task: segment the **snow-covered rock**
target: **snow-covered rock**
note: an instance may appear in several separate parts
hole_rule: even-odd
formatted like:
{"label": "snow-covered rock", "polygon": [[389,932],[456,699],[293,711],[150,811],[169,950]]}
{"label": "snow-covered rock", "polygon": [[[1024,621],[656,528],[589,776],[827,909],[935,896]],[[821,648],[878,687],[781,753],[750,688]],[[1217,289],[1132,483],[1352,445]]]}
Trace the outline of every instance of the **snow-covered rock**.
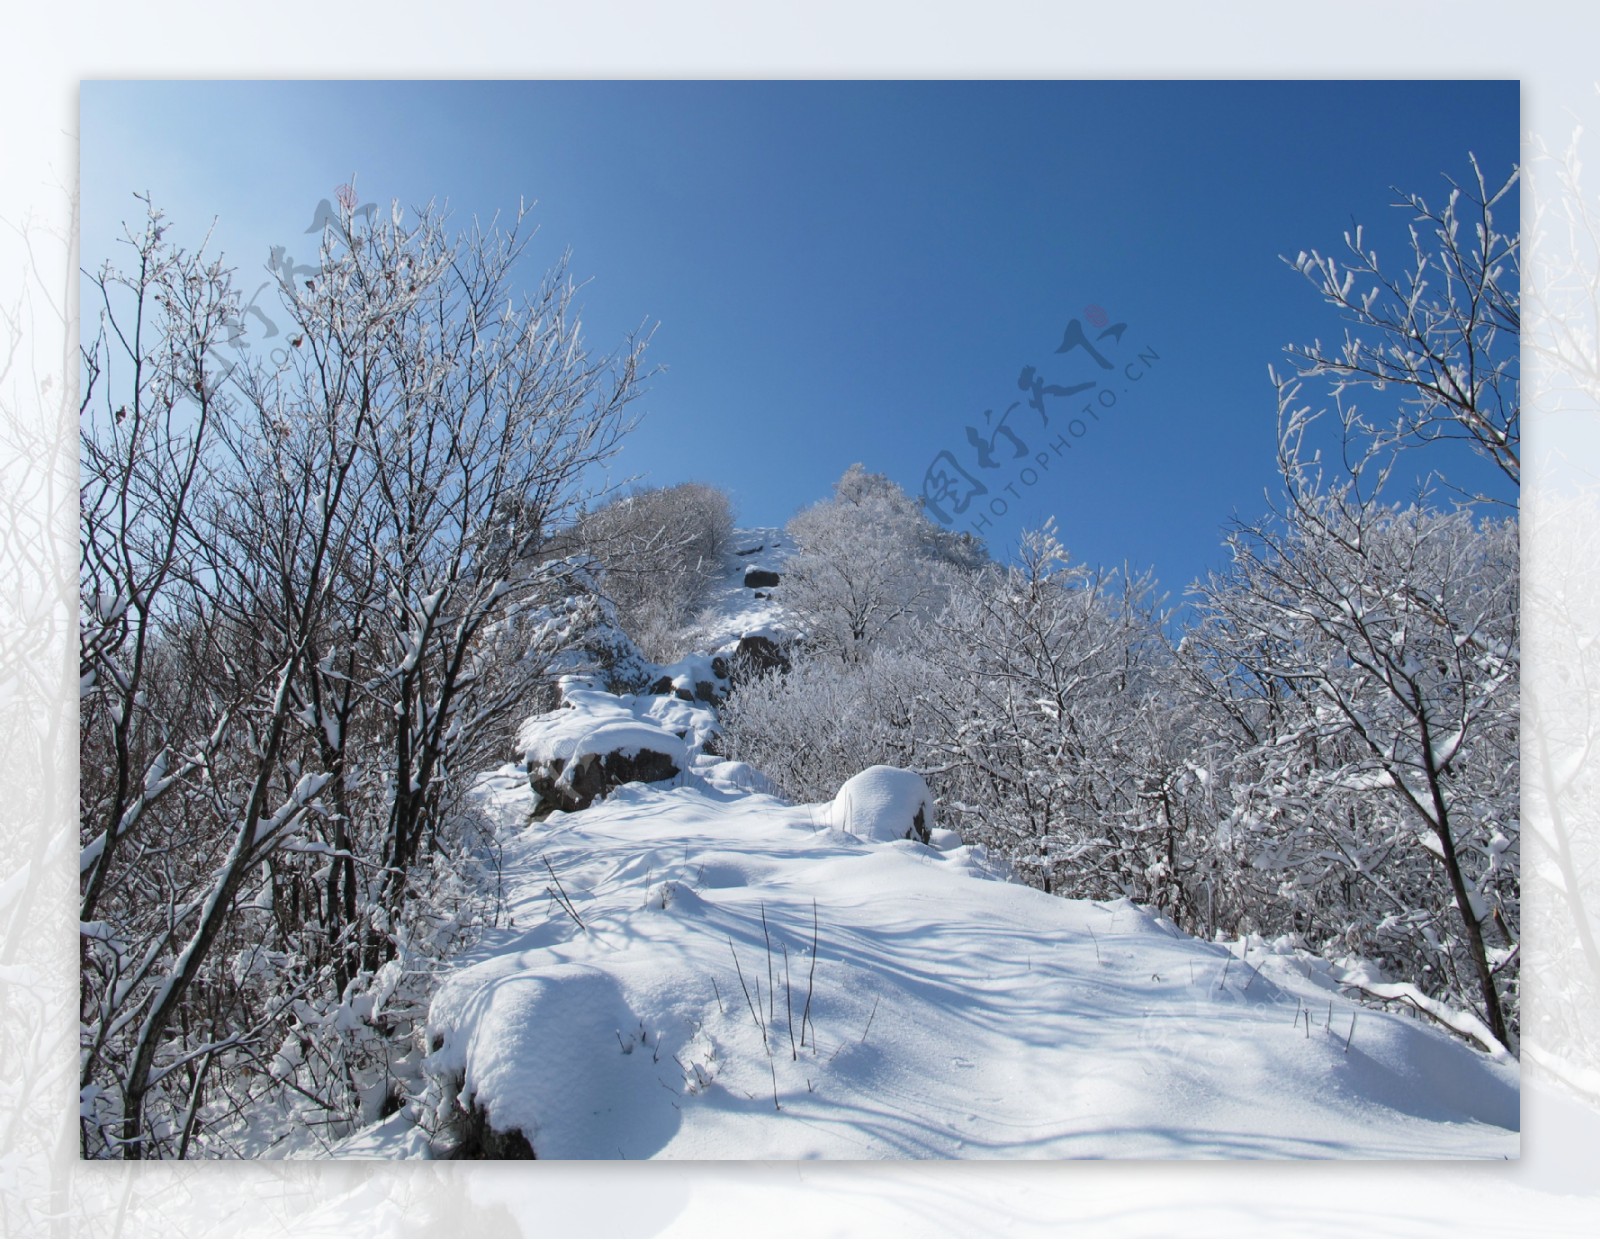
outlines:
{"label": "snow-covered rock", "polygon": [[830,824],[837,829],[867,840],[915,839],[927,844],[935,827],[936,802],[922,777],[914,772],[877,764],[846,781],[829,807]]}
{"label": "snow-covered rock", "polygon": [[563,683],[563,707],[525,721],[518,739],[532,790],[538,799],[535,813],[556,809],[568,812],[585,808],[622,784],[670,781],[689,767],[691,746],[699,743],[715,729],[714,719],[692,713],[692,704],[676,700],[611,694],[575,679]]}

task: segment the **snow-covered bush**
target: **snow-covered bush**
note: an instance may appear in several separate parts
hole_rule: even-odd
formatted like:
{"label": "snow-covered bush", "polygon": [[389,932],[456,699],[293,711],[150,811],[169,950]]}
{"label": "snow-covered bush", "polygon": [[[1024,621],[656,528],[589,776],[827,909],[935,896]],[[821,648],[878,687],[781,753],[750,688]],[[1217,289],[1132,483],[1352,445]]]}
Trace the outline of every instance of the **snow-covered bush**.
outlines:
{"label": "snow-covered bush", "polygon": [[761,770],[781,795],[798,802],[831,800],[838,785],[839,773],[880,764],[896,766],[914,765],[919,739],[928,727],[918,714],[919,682],[925,680],[929,670],[904,653],[878,649],[851,663],[824,657],[800,658],[787,673],[775,671],[740,680],[719,710],[724,731],[716,743],[720,754]]}
{"label": "snow-covered bush", "polygon": [[575,525],[552,540],[551,550],[569,549],[595,558],[604,593],[615,604],[618,622],[651,660],[667,664],[684,655],[681,632],[698,610],[710,586],[720,579],[733,528],[732,510],[725,492],[696,482],[667,487],[638,490],[614,499],[582,517]]}
{"label": "snow-covered bush", "polygon": [[805,633],[810,649],[842,658],[858,658],[870,645],[902,638],[940,609],[952,576],[974,569],[982,559],[981,549],[968,538],[952,535],[932,523],[913,499],[886,477],[869,473],[857,463],[836,484],[834,496],[801,512],[789,522],[788,532],[800,550],[786,562],[782,597],[785,607]]}
{"label": "snow-covered bush", "polygon": [[961,581],[918,653],[939,672],[927,678],[929,700],[921,715],[931,724],[919,748],[919,768],[933,770],[947,812],[963,835],[1011,861],[1020,876],[1050,892],[1098,897],[1117,894],[1158,901],[1164,889],[1158,864],[1173,850],[1156,800],[1147,795],[1146,753],[1158,735],[1162,717],[1155,698],[1165,649],[1145,582],[1126,582],[1072,562],[1050,526],[1024,535],[1019,562]]}

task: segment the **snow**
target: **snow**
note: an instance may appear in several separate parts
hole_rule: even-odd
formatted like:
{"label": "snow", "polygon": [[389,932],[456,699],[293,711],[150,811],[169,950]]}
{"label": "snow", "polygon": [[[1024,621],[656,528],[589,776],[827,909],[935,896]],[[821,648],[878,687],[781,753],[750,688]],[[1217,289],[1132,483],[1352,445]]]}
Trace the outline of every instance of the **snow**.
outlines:
{"label": "snow", "polygon": [[871,840],[906,839],[919,812],[923,815],[923,829],[931,831],[935,825],[935,801],[922,777],[914,772],[879,765],[871,767],[846,781],[829,808],[829,820],[836,829]]}
{"label": "snow", "polygon": [[[1290,1157],[1495,1158],[1518,1153],[1517,1070],[1403,1014],[1357,1007],[1299,953],[1244,949],[1250,960],[1186,936],[1132,903],[1067,901],[1000,879],[977,848],[941,851],[904,840],[871,841],[830,829],[823,806],[791,806],[756,792],[736,792],[694,773],[679,787],[632,785],[589,809],[509,833],[504,846],[512,925],[488,934],[436,994],[430,1016],[430,1072],[485,1108],[494,1126],[521,1129],[542,1158]],[[520,769],[510,766],[488,781],[498,807],[517,823],[531,806]],[[548,860],[587,927],[582,930],[549,897]],[[817,952],[807,1014],[815,902]]]}
{"label": "snow", "polygon": [[715,718],[707,708],[673,698],[611,694],[602,690],[585,687],[571,678],[563,684],[564,707],[526,721],[519,732],[519,749],[528,764],[561,761],[569,771],[589,757],[617,753],[632,757],[646,750],[669,756],[681,771],[690,764],[687,737],[700,744],[715,728]]}
{"label": "snow", "polygon": [[[1403,1005],[1385,1011],[1356,1001],[1361,988],[1379,994],[1388,980],[1313,956],[1290,938],[1207,944],[1128,900],[1069,901],[1011,882],[1007,868],[934,823],[935,802],[917,773],[876,766],[845,780],[833,802],[796,806],[774,796],[759,770],[702,751],[717,729],[712,708],[666,695],[614,695],[569,678],[561,709],[526,723],[518,739],[525,760],[608,752],[622,744],[672,752],[683,774],[669,784],[626,784],[584,810],[537,820],[524,762],[482,776],[474,794],[498,828],[505,910],[439,982],[424,1035],[428,1093],[334,1146],[335,1157],[432,1157],[447,1154],[464,1106],[478,1106],[498,1130],[520,1129],[541,1159],[1264,1158],[1503,1158],[1519,1154],[1519,1079],[1515,1062],[1478,1051]],[[759,625],[781,633],[782,615],[742,589],[729,591],[701,622],[704,649],[722,650]],[[739,561],[782,569],[777,530],[738,534],[737,548],[764,547]],[[917,809],[923,808],[932,845],[903,838]]]}
{"label": "snow", "polygon": [[[742,636],[764,636],[780,643],[793,634],[781,604],[783,585],[754,589],[743,585],[744,570],[755,567],[782,575],[794,548],[786,533],[776,527],[736,530],[731,551],[725,561],[725,579],[714,591],[690,637],[698,648],[714,653],[730,650]],[[750,555],[739,556],[739,550],[762,549]],[[757,592],[766,596],[757,600]]]}

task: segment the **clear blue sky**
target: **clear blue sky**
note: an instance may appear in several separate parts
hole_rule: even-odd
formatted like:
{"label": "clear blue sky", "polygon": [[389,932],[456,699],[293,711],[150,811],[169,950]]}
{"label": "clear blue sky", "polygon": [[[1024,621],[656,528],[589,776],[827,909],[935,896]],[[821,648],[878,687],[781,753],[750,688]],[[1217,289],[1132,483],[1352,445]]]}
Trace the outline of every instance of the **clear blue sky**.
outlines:
{"label": "clear blue sky", "polygon": [[[1091,562],[1153,567],[1172,596],[1221,559],[1220,535],[1231,514],[1256,515],[1273,483],[1274,399],[1266,374],[1287,343],[1340,337],[1339,319],[1278,256],[1337,249],[1355,219],[1383,258],[1403,259],[1405,214],[1390,207],[1392,185],[1441,199],[1473,151],[1490,177],[1502,178],[1519,158],[1517,82],[601,83],[84,83],[81,100],[83,263],[90,268],[113,252],[121,221],[138,217],[131,191],[148,189],[188,239],[209,226],[247,292],[262,282],[271,244],[310,262],[314,207],[354,174],[363,201],[446,199],[462,221],[537,199],[536,268],[571,247],[590,345],[605,350],[640,322],[659,323],[650,356],[661,367],[615,471],[661,484],[693,479],[727,487],[745,524],[777,524],[819,497],[854,460],[919,492],[929,463],[944,449],[991,490],[967,514],[1002,496],[1008,511],[982,532],[1003,554],[1021,529],[1054,514],[1070,550]],[[1007,421],[1033,456],[1059,437],[1077,407],[1115,385],[1117,402],[1028,486],[1007,440],[995,440],[995,469],[982,470],[964,431],[1014,403],[1025,364],[1050,385],[1100,384],[1070,400],[1046,396],[1052,432],[1025,403]],[[1068,323],[1092,306],[1128,328],[1100,345],[1113,370],[1103,372],[1085,352],[1056,353]],[[1160,356],[1131,383],[1122,367],[1148,349]],[[1455,475],[1481,477],[1456,458]]]}

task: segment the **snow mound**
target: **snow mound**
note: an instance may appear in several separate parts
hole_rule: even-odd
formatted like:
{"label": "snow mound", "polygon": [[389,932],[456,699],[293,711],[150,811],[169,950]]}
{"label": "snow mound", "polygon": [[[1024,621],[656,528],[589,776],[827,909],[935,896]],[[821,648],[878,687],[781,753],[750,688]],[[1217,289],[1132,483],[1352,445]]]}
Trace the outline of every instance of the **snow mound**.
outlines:
{"label": "snow mound", "polygon": [[863,839],[883,841],[913,838],[927,844],[935,827],[936,802],[922,777],[914,772],[878,764],[845,781],[828,810],[830,826]]}
{"label": "snow mound", "polygon": [[[1202,943],[1135,903],[1066,900],[997,878],[975,845],[944,851],[818,829],[817,806],[794,806],[705,779],[703,758],[680,787],[634,787],[582,811],[526,826],[532,791],[513,777],[498,782],[508,920],[469,949],[435,994],[428,1021],[424,1123],[441,1155],[469,1108],[500,1132],[520,1131],[540,1158],[1499,1158],[1518,1154],[1518,1071],[1413,1016],[1356,1005],[1327,968],[1308,976],[1300,952],[1258,942]],[[403,1130],[364,1133],[363,1152],[416,1155]],[[863,772],[865,790],[895,789],[908,810],[911,772]],[[850,808],[870,810],[878,798],[850,796]],[[552,896],[557,878],[571,912]]]}
{"label": "snow mound", "polygon": [[558,764],[569,770],[581,765],[585,759],[612,754],[632,757],[643,751],[657,752],[671,759],[682,770],[688,768],[690,747],[716,728],[712,713],[677,699],[615,695],[596,689],[563,684],[564,706],[526,721],[519,732],[518,746],[527,765]]}
{"label": "snow mound", "polygon": [[702,756],[695,771],[713,788],[730,793],[751,793],[776,796],[776,789],[765,774],[745,762],[711,758]]}

